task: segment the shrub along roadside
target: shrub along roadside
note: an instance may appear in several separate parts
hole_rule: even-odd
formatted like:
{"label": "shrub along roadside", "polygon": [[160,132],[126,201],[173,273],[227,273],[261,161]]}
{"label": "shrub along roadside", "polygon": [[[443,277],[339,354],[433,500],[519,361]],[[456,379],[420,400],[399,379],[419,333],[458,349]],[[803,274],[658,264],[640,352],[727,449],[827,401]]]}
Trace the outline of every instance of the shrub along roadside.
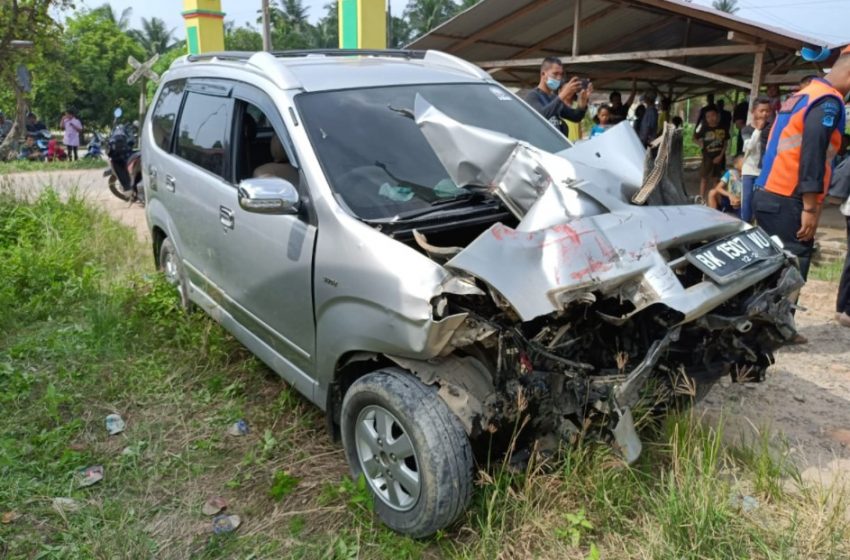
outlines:
{"label": "shrub along roadside", "polygon": [[[342,558],[845,558],[850,556],[844,489],[805,486],[779,450],[766,444],[732,450],[723,445],[722,428],[704,426],[685,412],[644,428],[645,452],[638,464],[628,468],[605,446],[581,443],[556,460],[536,460],[521,474],[500,463],[481,470],[473,506],[455,527],[427,541],[414,541],[389,533],[374,521],[364,483],[348,479],[341,449],[325,435],[322,415],[279,380],[211,320],[200,314],[183,315],[174,292],[151,270],[150,253],[136,242],[133,233],[73,196],[65,203],[50,191],[28,204],[0,193],[0,411],[0,513],[13,510],[22,516],[0,529],[0,549],[11,558],[245,558],[249,557]],[[234,535],[212,536],[200,506],[212,495],[222,495],[244,523]],[[71,478],[76,468],[103,464],[106,478],[92,488],[78,489]],[[107,437],[103,417],[118,411],[128,422],[124,434]],[[252,430],[242,439],[225,435],[227,426],[244,418]],[[77,513],[53,507],[54,497],[74,498],[81,508]]]}

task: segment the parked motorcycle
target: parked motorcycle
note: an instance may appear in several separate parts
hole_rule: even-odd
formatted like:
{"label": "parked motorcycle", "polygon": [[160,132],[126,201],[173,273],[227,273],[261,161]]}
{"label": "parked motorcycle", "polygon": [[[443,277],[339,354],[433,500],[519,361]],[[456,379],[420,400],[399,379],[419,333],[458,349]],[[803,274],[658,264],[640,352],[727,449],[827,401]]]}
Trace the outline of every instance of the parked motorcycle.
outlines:
{"label": "parked motorcycle", "polygon": [[103,138],[98,132],[94,132],[90,141],[87,146],[87,152],[83,157],[86,159],[101,159],[103,155],[103,151],[102,146]]}
{"label": "parked motorcycle", "polygon": [[37,132],[33,133],[35,144],[41,154],[42,161],[47,160],[48,156],[49,144],[52,134],[47,130],[42,130]]}
{"label": "parked motorcycle", "polygon": [[110,168],[104,172],[104,176],[109,178],[108,186],[110,190],[117,198],[130,202],[137,201],[144,204],[144,192],[142,184],[142,173],[140,151],[135,149],[137,131],[135,125],[120,124],[119,120],[123,113],[122,108],[116,108],[114,112],[113,128],[107,141],[107,153],[110,163]]}

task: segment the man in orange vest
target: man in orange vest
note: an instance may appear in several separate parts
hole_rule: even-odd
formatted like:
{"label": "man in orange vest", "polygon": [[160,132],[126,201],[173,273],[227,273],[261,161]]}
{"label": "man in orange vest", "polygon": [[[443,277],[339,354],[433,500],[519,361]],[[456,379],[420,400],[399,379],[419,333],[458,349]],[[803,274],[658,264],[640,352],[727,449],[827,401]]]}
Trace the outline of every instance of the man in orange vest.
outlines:
{"label": "man in orange vest", "polygon": [[[834,158],[840,149],[842,135],[846,126],[844,99],[850,91],[850,46],[843,50],[826,79],[814,78],[811,83],[784,102],[773,124],[764,156],[761,176],[757,179],[753,202],[757,224],[767,232],[780,238],[787,250],[798,256],[802,276],[807,278],[821,206],[830,182]],[[797,343],[806,343],[805,339],[798,336]]]}

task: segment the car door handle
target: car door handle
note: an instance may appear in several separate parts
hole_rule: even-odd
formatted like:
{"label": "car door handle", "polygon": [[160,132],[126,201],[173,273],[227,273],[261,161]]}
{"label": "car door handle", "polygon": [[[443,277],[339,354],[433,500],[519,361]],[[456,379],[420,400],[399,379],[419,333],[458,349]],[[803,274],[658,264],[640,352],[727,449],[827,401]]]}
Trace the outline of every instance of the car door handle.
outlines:
{"label": "car door handle", "polygon": [[165,177],[165,185],[166,189],[172,192],[175,192],[176,186],[176,181],[174,177],[168,174]]}
{"label": "car door handle", "polygon": [[220,222],[226,227],[233,230],[234,224],[234,214],[232,210],[223,206],[220,206]]}

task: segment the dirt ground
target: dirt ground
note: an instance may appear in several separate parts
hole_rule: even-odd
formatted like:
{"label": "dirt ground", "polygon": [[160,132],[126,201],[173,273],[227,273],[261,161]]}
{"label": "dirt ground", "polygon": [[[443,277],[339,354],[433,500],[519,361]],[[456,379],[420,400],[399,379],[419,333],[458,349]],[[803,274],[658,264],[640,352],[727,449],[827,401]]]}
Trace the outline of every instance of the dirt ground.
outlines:
{"label": "dirt ground", "polygon": [[8,174],[0,177],[0,186],[8,184],[21,193],[35,193],[47,186],[51,186],[61,193],[75,190],[103,208],[119,221],[132,228],[136,231],[140,241],[149,239],[149,234],[145,218],[143,207],[137,204],[130,205],[118,199],[109,191],[107,178],[103,176],[106,168],[89,170],[73,170],[53,172],[35,172]]}
{"label": "dirt ground", "polygon": [[[727,378],[714,387],[698,409],[711,422],[723,421],[728,442],[735,443],[755,437],[761,429],[768,428],[780,438],[774,440],[778,450],[786,441],[792,457],[804,470],[804,477],[815,479],[830,479],[838,474],[850,473],[850,330],[834,323],[834,302],[837,284],[812,280],[804,288],[800,303],[807,310],[797,312],[799,331],[810,340],[806,345],[785,348],[778,353],[765,383],[740,385],[730,383]],[[48,183],[61,192],[74,188],[105,209],[118,220],[136,230],[140,241],[146,243],[149,238],[143,208],[120,201],[109,192],[102,169],[51,173],[25,173],[8,175],[0,179],[25,192],[35,192]],[[826,227],[823,235],[844,235],[841,231],[831,231]]]}
{"label": "dirt ground", "polygon": [[[712,422],[722,417],[729,439],[738,440],[756,437],[761,429],[770,428],[773,433],[784,436],[792,458],[803,469],[804,477],[830,479],[836,475],[850,473],[850,329],[839,326],[833,319],[837,283],[810,280],[803,290],[800,303],[807,310],[796,313],[799,331],[810,340],[806,345],[786,347],[778,352],[775,365],[770,368],[766,382],[759,384],[733,384],[725,379],[713,389],[699,407]],[[784,442],[774,441],[778,449]]]}

